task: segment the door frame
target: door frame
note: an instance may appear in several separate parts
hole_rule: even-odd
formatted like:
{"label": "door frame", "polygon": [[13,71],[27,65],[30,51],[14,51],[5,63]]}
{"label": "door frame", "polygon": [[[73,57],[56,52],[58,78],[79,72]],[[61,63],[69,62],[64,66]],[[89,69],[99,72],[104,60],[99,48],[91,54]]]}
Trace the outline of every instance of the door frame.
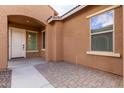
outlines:
{"label": "door frame", "polygon": [[[9,60],[12,59],[12,30],[15,29],[20,29],[22,28],[10,27],[8,28],[9,34],[9,47],[8,45],[9,49],[9,59],[8,57]],[[24,51],[24,58],[26,58],[26,30],[24,29],[21,30],[24,31],[25,35],[24,33],[25,37],[24,35],[25,38],[25,42]]]}

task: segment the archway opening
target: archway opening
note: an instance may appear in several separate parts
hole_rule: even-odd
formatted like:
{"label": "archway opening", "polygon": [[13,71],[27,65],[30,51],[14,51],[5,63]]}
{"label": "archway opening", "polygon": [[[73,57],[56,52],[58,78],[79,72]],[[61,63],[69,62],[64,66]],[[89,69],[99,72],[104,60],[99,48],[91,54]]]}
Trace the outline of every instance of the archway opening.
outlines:
{"label": "archway opening", "polygon": [[8,42],[9,40],[8,46],[9,44],[8,58],[9,60],[14,59],[19,60],[17,59],[24,58],[40,58],[45,59],[45,44],[46,46],[45,41],[46,43],[45,38],[46,38],[45,31],[45,27],[46,25],[42,22],[34,18],[22,15],[9,15],[8,18],[8,37],[9,35]]}

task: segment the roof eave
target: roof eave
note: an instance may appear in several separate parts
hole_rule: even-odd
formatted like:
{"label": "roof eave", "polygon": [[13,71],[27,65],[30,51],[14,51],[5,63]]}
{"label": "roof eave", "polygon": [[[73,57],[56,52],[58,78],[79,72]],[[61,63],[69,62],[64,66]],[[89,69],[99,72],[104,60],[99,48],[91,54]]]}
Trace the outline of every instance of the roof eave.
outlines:
{"label": "roof eave", "polygon": [[78,7],[73,8],[73,9],[61,16],[58,16],[54,17],[54,16],[48,19],[48,23],[49,23],[56,20],[56,21],[59,20],[63,20],[72,15],[73,14],[74,14],[87,6],[88,5],[78,5]]}

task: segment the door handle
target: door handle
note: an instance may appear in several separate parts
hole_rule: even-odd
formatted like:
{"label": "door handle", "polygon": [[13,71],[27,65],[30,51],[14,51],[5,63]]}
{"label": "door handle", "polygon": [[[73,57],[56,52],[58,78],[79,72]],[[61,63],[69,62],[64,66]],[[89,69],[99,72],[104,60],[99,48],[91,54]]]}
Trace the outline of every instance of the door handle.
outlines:
{"label": "door handle", "polygon": [[23,51],[24,49],[24,43],[23,45]]}

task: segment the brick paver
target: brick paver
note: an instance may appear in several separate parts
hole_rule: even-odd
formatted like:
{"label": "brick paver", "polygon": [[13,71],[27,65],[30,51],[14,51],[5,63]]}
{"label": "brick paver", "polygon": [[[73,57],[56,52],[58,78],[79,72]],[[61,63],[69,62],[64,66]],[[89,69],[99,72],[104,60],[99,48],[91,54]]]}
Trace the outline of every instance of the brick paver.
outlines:
{"label": "brick paver", "polygon": [[97,88],[95,87],[100,88],[118,88],[122,87],[122,77],[117,75],[102,71],[94,69],[79,65],[72,64],[63,62],[59,62],[57,63],[53,62],[52,64],[52,62],[50,63],[43,64],[37,65],[35,66],[38,71],[55,87],[58,88]]}
{"label": "brick paver", "polygon": [[0,71],[0,88],[10,88],[11,86],[11,77],[12,71],[8,69],[6,70],[4,70]]}

